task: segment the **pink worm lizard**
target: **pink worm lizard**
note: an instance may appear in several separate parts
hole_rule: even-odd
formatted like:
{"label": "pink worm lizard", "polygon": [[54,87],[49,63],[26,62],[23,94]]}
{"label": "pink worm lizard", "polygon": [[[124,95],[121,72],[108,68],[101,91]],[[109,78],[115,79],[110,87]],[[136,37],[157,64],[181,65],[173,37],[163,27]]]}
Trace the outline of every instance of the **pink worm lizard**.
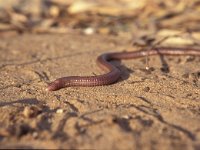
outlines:
{"label": "pink worm lizard", "polygon": [[129,52],[119,52],[107,53],[100,55],[97,59],[97,63],[100,67],[101,68],[106,71],[106,73],[101,75],[93,76],[71,76],[59,78],[49,84],[46,90],[49,91],[53,91],[58,90],[65,87],[78,86],[95,86],[108,85],[113,83],[117,81],[121,75],[121,71],[116,67],[110,63],[111,60],[130,59],[143,57],[149,55],[149,56],[154,55],[175,55],[173,56],[182,55],[189,55],[200,56],[200,49],[184,48],[155,48],[148,51],[144,50],[135,51]]}

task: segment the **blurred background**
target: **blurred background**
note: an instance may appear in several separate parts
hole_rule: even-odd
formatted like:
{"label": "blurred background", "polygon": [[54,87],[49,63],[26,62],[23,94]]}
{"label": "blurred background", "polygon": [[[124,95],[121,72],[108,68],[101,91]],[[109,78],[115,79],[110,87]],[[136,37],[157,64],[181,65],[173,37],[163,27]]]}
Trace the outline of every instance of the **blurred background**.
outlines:
{"label": "blurred background", "polygon": [[138,45],[144,45],[158,40],[156,39],[165,39],[165,43],[176,44],[199,45],[200,37],[200,0],[166,0],[168,1],[160,0],[105,0],[107,1],[99,0],[0,0],[0,35],[11,34],[34,33],[38,34],[47,33],[56,33],[63,34],[76,31],[86,35],[99,34],[121,36],[125,35],[128,36],[135,36],[133,44]]}

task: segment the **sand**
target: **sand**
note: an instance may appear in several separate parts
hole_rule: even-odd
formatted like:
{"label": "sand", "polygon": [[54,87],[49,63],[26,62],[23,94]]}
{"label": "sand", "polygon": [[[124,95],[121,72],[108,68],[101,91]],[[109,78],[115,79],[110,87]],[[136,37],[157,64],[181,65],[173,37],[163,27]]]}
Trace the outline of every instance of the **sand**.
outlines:
{"label": "sand", "polygon": [[126,48],[130,43],[130,38],[117,36],[92,35],[88,36],[77,33],[61,34],[28,34],[4,36],[0,38],[0,134],[0,148],[76,148],[99,149],[200,149],[200,58],[191,56],[154,56],[149,58],[149,62],[151,67],[151,71],[145,71],[145,58],[117,61],[113,61],[113,64],[117,66],[123,72],[120,80],[116,83],[108,86],[88,87],[71,87],[52,92],[44,91],[48,83],[60,77],[75,75],[98,75],[103,73],[101,69],[96,65],[96,58],[101,54],[107,52],[128,50]]}

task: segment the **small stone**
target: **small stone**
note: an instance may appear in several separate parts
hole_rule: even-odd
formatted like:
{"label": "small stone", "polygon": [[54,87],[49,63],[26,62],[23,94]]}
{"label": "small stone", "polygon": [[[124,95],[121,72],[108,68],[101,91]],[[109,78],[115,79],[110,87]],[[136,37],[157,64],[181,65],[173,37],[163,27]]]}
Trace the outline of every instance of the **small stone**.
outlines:
{"label": "small stone", "polygon": [[58,17],[60,13],[60,11],[58,7],[56,6],[51,6],[49,10],[50,15],[54,17]]}
{"label": "small stone", "polygon": [[150,91],[150,87],[145,87],[143,90],[143,91],[148,92]]}
{"label": "small stone", "polygon": [[41,109],[37,108],[39,107],[31,106],[32,107],[26,106],[28,107],[25,107],[23,111],[23,115],[28,118],[32,118],[35,117],[42,112]]}
{"label": "small stone", "polygon": [[90,27],[89,27],[85,29],[84,30],[83,32],[85,33],[83,34],[90,35],[94,34],[95,31],[94,28]]}
{"label": "small stone", "polygon": [[147,75],[151,74],[155,69],[152,67],[148,67],[147,69],[147,67],[144,69],[139,69],[139,71],[143,72]]}
{"label": "small stone", "polygon": [[63,109],[59,108],[61,109],[57,109],[56,112],[58,114],[62,114],[63,113]]}
{"label": "small stone", "polygon": [[35,138],[39,137],[38,136],[38,133],[37,132],[33,132],[32,136]]}
{"label": "small stone", "polygon": [[131,119],[131,116],[127,115],[123,115],[125,116],[121,116],[123,117],[121,118],[128,119],[126,120]]}

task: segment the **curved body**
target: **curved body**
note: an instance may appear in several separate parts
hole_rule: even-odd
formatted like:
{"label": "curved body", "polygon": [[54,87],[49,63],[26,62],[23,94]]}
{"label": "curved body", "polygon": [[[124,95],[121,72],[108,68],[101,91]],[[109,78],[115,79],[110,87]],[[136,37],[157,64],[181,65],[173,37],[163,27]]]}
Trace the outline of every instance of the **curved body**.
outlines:
{"label": "curved body", "polygon": [[200,56],[200,49],[182,48],[156,48],[148,51],[144,50],[129,52],[125,52],[107,53],[100,55],[97,59],[97,63],[101,68],[107,72],[107,73],[101,75],[93,76],[74,76],[64,77],[57,79],[48,85],[47,90],[49,91],[53,91],[58,90],[65,87],[78,86],[96,86],[112,84],[118,80],[121,74],[121,71],[116,67],[109,62],[112,60],[127,59],[131,59],[143,57],[149,55],[149,56],[154,55],[175,55],[173,56],[180,55],[191,55]]}

